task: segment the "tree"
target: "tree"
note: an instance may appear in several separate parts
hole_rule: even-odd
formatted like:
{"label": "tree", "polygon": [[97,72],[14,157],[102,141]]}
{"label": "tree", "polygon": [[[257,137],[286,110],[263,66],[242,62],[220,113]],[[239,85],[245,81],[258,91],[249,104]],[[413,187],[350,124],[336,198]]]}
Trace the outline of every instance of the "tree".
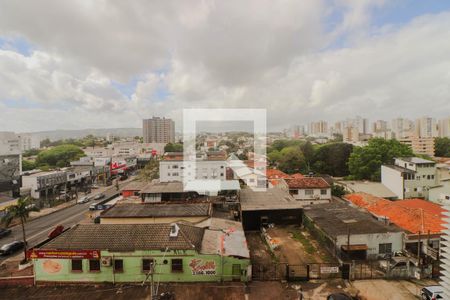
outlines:
{"label": "tree", "polygon": [[435,156],[440,157],[450,157],[450,138],[446,137],[442,138],[436,138],[435,141]]}
{"label": "tree", "polygon": [[341,197],[348,193],[347,192],[343,186],[333,184],[331,190],[331,192],[332,196]]}
{"label": "tree", "polygon": [[381,181],[381,164],[392,164],[395,157],[407,157],[414,156],[410,147],[401,143],[396,140],[385,140],[381,138],[375,138],[368,141],[368,145],[364,147],[355,147],[349,158],[348,165],[351,176],[350,178],[359,180],[364,179],[375,181]]}
{"label": "tree", "polygon": [[284,172],[290,174],[302,171],[304,171],[306,166],[305,158],[302,152],[299,147],[294,146],[290,146],[281,150],[280,155],[281,153],[281,158],[278,165],[279,169]]}
{"label": "tree", "polygon": [[308,172],[310,171],[313,158],[314,154],[314,149],[311,142],[310,141],[306,141],[308,142],[302,144],[300,147],[301,150],[304,156],[306,165],[306,171]]}
{"label": "tree", "polygon": [[148,182],[153,180],[159,178],[159,162],[155,159],[151,159],[149,163],[146,164],[144,168],[140,170],[138,177],[139,180]]}
{"label": "tree", "polygon": [[179,143],[169,143],[164,147],[164,151],[167,152],[183,152],[183,144]]}
{"label": "tree", "polygon": [[15,218],[20,219],[22,230],[22,234],[24,245],[24,262],[27,261],[27,248],[26,235],[25,224],[28,218],[31,211],[40,211],[37,207],[30,202],[32,202],[31,198],[27,196],[28,197],[22,197],[18,199],[17,203],[6,208],[6,214],[2,217],[1,221],[7,228]]}
{"label": "tree", "polygon": [[314,155],[312,166],[313,171],[317,173],[326,174],[333,176],[341,177],[349,175],[348,165],[347,165],[351,152],[352,154],[353,147],[351,144],[343,143],[333,143],[329,144],[321,145],[316,151]]}
{"label": "tree", "polygon": [[52,167],[64,167],[69,166],[71,161],[77,160],[81,157],[84,156],[84,152],[78,147],[74,145],[68,145],[60,145],[47,150],[45,150],[39,153],[36,160],[36,163],[38,167],[42,165],[48,165]]}
{"label": "tree", "polygon": [[22,171],[27,171],[32,170],[36,168],[36,166],[35,162],[28,160],[22,160]]}

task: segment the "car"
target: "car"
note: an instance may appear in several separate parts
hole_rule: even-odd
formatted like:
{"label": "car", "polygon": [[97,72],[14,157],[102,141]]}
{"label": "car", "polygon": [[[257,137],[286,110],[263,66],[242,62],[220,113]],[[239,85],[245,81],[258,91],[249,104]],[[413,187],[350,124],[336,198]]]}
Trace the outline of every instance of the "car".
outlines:
{"label": "car", "polygon": [[94,211],[92,210],[97,210],[98,208],[98,203],[94,203],[89,206],[89,210]]}
{"label": "car", "polygon": [[327,296],[327,300],[353,300],[354,298],[349,295],[345,293],[339,292],[341,293],[334,293]]}
{"label": "car", "polygon": [[91,184],[91,189],[97,189],[100,187],[98,185],[94,184],[92,186]]}
{"label": "car", "polygon": [[390,270],[394,269],[407,269],[409,263],[409,267],[412,268],[416,265],[417,265],[417,259],[409,257],[401,256],[394,256],[396,257],[392,257],[389,259],[380,261],[380,266],[383,270],[387,270],[389,266]]}
{"label": "car", "polygon": [[78,198],[76,203],[79,204],[81,204],[89,202],[91,199],[91,197],[87,196],[83,196],[85,197]]}
{"label": "car", "polygon": [[442,286],[437,285],[433,285],[435,286],[428,286],[421,289],[421,299],[424,300],[435,300],[444,299]]}
{"label": "car", "polygon": [[104,193],[101,193],[97,194],[94,198],[94,200],[99,200],[105,197],[105,194]]}
{"label": "car", "polygon": [[56,237],[61,234],[64,230],[64,226],[62,225],[57,225],[53,230],[49,232],[48,237],[50,239],[52,239]]}
{"label": "car", "polygon": [[0,238],[6,237],[7,236],[11,234],[11,229],[5,228],[1,228],[0,231]]}
{"label": "car", "polygon": [[0,249],[0,254],[1,256],[5,256],[13,253],[24,248],[25,245],[23,241],[13,241],[13,242],[6,244],[3,245]]}

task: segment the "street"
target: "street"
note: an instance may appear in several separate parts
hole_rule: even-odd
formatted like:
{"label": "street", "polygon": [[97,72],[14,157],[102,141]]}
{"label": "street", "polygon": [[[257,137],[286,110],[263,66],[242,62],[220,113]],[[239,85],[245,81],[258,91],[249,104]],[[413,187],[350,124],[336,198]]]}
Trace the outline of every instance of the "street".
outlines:
{"label": "street", "polygon": [[[49,232],[58,225],[62,225],[66,228],[70,227],[78,223],[85,218],[87,212],[90,205],[101,200],[93,200],[82,204],[77,204],[53,213],[28,221],[25,225],[27,237],[28,247],[32,247],[46,239]],[[15,240],[22,240],[22,229],[20,225],[9,228],[12,230],[12,234],[4,238],[0,239],[0,246],[11,242]],[[93,196],[102,192],[106,195],[104,199],[111,198],[119,193],[114,185],[105,189],[101,188],[94,191],[88,195]],[[0,262],[9,257],[19,254],[23,252],[18,252],[10,256],[0,257]],[[130,179],[120,183],[118,187],[122,187],[132,179]]]}

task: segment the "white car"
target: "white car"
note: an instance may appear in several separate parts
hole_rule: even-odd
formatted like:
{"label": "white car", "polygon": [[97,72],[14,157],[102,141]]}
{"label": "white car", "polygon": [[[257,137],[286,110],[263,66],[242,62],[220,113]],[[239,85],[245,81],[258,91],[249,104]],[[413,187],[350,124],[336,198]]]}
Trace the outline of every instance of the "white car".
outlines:
{"label": "white car", "polygon": [[437,285],[433,286],[429,286],[422,288],[421,293],[421,299],[424,300],[435,300],[444,299],[443,294],[443,290],[441,286]]}
{"label": "white car", "polygon": [[81,204],[89,202],[91,199],[89,196],[86,196],[79,198],[76,203],[79,204]]}

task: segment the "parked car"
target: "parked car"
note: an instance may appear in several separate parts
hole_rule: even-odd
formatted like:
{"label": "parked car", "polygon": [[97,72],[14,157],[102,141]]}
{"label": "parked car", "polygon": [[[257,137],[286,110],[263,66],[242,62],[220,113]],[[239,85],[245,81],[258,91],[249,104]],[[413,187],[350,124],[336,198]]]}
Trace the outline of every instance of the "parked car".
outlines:
{"label": "parked car", "polygon": [[442,287],[438,285],[433,285],[435,286],[429,286],[422,288],[421,293],[421,299],[424,300],[433,300],[444,299],[443,296],[443,291]]}
{"label": "parked car", "polygon": [[89,206],[89,210],[94,211],[92,210],[97,210],[98,208],[98,203],[94,203]]}
{"label": "parked car", "polygon": [[24,248],[24,244],[25,245],[23,241],[13,241],[13,242],[6,244],[3,245],[0,249],[0,254],[1,256],[5,256],[13,253]]}
{"label": "parked car", "polygon": [[413,266],[417,264],[416,262],[417,260],[413,258],[402,256],[396,256],[386,260],[384,260],[380,261],[380,266],[383,270],[387,270],[389,266],[390,270],[394,269],[407,269],[408,265],[408,263],[410,268],[415,267]]}
{"label": "parked car", "polygon": [[6,237],[7,236],[11,234],[11,229],[5,228],[1,228],[0,231],[0,238]]}
{"label": "parked car", "polygon": [[354,298],[349,295],[345,293],[334,293],[327,296],[327,300],[353,300]]}
{"label": "parked car", "polygon": [[53,230],[49,232],[48,237],[50,239],[52,239],[61,234],[64,230],[64,226],[62,225],[57,225]]}
{"label": "parked car", "polygon": [[79,204],[81,204],[89,202],[91,199],[91,197],[89,196],[85,196],[80,198],[78,198],[76,203]]}
{"label": "parked car", "polygon": [[101,193],[97,194],[94,198],[94,200],[99,200],[105,197],[105,194],[104,193]]}

